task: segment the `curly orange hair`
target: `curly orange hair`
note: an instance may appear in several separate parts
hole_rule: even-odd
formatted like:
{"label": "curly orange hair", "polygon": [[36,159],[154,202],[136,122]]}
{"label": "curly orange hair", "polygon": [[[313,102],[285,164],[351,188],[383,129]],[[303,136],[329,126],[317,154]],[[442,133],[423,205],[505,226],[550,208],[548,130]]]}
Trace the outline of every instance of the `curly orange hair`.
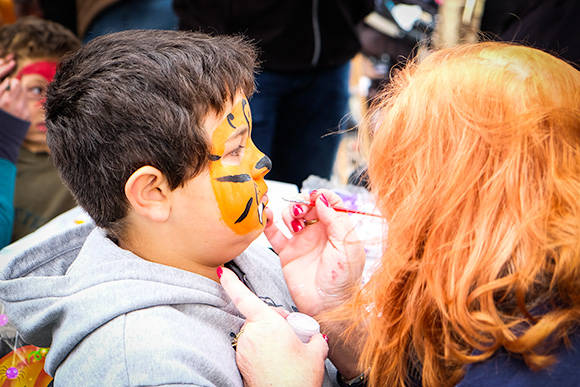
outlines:
{"label": "curly orange hair", "polygon": [[406,385],[410,368],[421,369],[424,386],[451,386],[462,380],[464,364],[488,359],[499,347],[521,355],[532,370],[542,368],[554,361],[551,350],[567,340],[567,334],[580,321],[580,73],[567,63],[537,49],[498,42],[487,42],[460,46],[435,52],[419,63],[414,62],[395,75],[364,122],[374,132],[369,161],[370,187],[389,226],[384,255],[379,268],[352,302],[341,310],[343,316],[352,315],[353,307],[370,331],[360,361],[365,368],[371,366],[370,383],[373,387]]}

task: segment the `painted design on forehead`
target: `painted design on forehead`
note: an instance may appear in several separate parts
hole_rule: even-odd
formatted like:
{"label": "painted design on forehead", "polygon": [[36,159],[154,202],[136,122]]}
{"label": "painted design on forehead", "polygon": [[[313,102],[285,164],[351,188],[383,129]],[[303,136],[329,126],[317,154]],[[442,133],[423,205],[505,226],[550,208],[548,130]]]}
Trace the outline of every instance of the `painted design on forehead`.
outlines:
{"label": "painted design on forehead", "polygon": [[[244,118],[249,129],[251,129],[251,125],[250,120],[247,115],[246,108],[246,107],[250,108],[249,107],[247,100],[243,99],[242,101],[241,99],[241,108]],[[235,117],[233,113],[229,113],[227,116],[227,120],[232,129],[236,129],[238,127],[234,124],[233,120],[234,122]]]}
{"label": "painted design on forehead", "polygon": [[246,106],[249,110],[249,106],[247,100],[244,99],[241,101],[242,105],[242,112],[249,128],[251,129],[252,126],[250,120],[247,115]]}
{"label": "painted design on forehead", "polygon": [[[236,104],[214,131],[212,138],[213,151],[211,156],[210,173],[215,196],[224,222],[238,234],[244,234],[263,228],[264,221],[263,214],[264,204],[260,203],[260,199],[267,189],[262,176],[257,181],[251,176],[254,172],[265,168],[270,171],[271,163],[268,158],[259,152],[249,137],[251,129],[251,117],[250,108],[247,100],[243,99]],[[239,144],[243,149],[243,155],[237,164],[232,165],[223,160],[225,149],[227,142],[237,138],[245,138],[241,136],[247,136],[247,139]],[[242,133],[237,137],[236,133],[240,128]],[[242,132],[247,127],[247,134]]]}
{"label": "painted design on forehead", "polygon": [[50,83],[53,79],[56,73],[58,62],[54,61],[38,61],[40,62],[35,62],[25,67],[19,71],[16,77],[19,81],[25,75],[36,74],[40,75],[44,78]]}

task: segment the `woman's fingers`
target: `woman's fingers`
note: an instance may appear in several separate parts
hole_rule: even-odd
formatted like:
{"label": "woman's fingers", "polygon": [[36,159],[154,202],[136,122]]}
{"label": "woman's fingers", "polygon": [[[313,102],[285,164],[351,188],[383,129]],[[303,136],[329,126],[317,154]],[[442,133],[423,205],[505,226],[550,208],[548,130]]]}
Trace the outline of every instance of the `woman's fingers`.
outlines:
{"label": "woman's fingers", "polygon": [[7,76],[13,70],[15,66],[15,62],[12,57],[13,56],[10,56],[3,59],[0,59],[0,79],[1,79]]}
{"label": "woman's fingers", "polygon": [[273,316],[279,316],[279,314],[274,311],[246,287],[231,270],[219,267],[218,272],[221,268],[221,274],[220,281],[224,289],[236,307],[245,317],[247,321],[258,321],[269,318]]}

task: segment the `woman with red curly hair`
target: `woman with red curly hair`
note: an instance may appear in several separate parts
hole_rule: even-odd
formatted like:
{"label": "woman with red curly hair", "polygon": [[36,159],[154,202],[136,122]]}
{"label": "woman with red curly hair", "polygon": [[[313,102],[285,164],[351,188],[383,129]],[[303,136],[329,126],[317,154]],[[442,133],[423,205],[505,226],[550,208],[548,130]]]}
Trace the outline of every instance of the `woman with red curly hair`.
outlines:
{"label": "woman with red curly hair", "polygon": [[[362,124],[373,133],[369,162],[370,187],[388,227],[383,258],[367,284],[359,285],[360,261],[346,229],[344,216],[331,209],[339,200],[327,190],[315,193],[316,207],[290,208],[284,216],[287,224],[314,218],[319,222],[301,228],[287,241],[271,226],[266,231],[284,266],[286,280],[300,310],[318,318],[329,341],[329,357],[337,365],[340,385],[399,386],[471,386],[475,385],[580,386],[580,162],[580,73],[567,63],[538,49],[503,43],[485,42],[440,50],[420,62],[415,61],[396,74]],[[246,307],[253,300],[225,272],[221,283],[250,315],[238,343],[239,365],[252,364],[241,371],[248,380],[256,380],[267,361],[292,364],[300,345],[283,349],[274,361],[267,354],[281,337],[265,337],[266,326],[282,326],[274,315]]]}

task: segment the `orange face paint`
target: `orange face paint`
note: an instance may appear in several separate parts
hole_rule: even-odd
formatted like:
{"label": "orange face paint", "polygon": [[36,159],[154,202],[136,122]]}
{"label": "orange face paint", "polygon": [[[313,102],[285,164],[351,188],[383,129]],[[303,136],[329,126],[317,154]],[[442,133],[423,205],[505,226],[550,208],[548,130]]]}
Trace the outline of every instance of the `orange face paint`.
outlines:
{"label": "orange face paint", "polygon": [[210,166],[210,174],[212,187],[218,204],[223,221],[237,234],[244,235],[264,227],[265,219],[263,212],[265,205],[263,197],[268,189],[263,178],[271,169],[270,159],[257,149],[251,139],[251,113],[248,101],[243,97],[232,109],[214,131],[212,137],[212,154],[213,160]]}

